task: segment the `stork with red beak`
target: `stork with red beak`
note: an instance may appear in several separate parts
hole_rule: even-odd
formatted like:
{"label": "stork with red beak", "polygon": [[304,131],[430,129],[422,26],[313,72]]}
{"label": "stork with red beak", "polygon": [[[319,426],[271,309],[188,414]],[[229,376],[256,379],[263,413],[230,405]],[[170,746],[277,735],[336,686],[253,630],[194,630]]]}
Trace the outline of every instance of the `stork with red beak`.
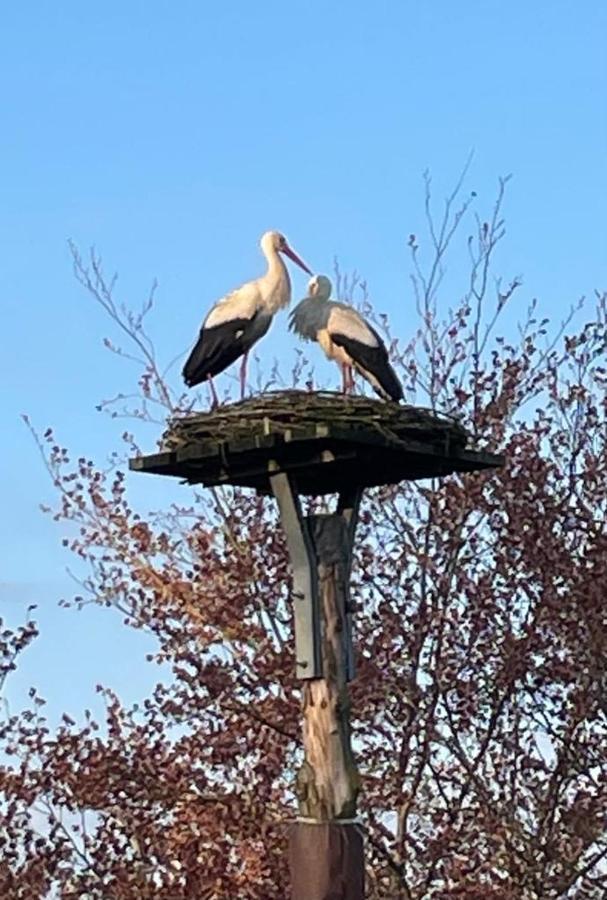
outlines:
{"label": "stork with red beak", "polygon": [[332,288],[330,280],[325,275],[316,275],[309,281],[308,296],[297,305],[291,314],[289,327],[305,339],[318,342],[328,358],[337,362],[342,370],[342,385],[344,394],[353,389],[352,368],[359,372],[382,398],[399,402],[403,397],[403,389],[390,363],[387,350],[380,336],[364,318],[351,306],[329,299]]}
{"label": "stork with red beak", "polygon": [[306,272],[312,274],[308,267],[291,248],[283,235],[275,231],[268,231],[261,238],[260,245],[268,264],[267,272],[261,277],[246,283],[221,299],[212,307],[203,322],[197,343],[193,348],[183,369],[183,378],[189,388],[208,380],[211,388],[214,406],[219,402],[212,379],[242,356],[240,371],[241,398],[245,392],[247,359],[250,349],[268,330],[276,312],[290,303],[291,295],[291,285],[287,268],[281,254],[286,255]]}

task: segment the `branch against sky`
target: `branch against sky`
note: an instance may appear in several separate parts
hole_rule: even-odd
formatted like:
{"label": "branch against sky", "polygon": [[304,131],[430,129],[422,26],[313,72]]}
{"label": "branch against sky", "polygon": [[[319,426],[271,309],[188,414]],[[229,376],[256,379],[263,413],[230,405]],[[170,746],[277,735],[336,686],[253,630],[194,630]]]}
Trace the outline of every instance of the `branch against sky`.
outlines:
{"label": "branch against sky", "polygon": [[[392,354],[411,398],[460,417],[482,446],[504,451],[507,465],[497,472],[372,490],[362,508],[353,581],[357,610],[358,676],[352,686],[355,737],[362,774],[361,826],[366,832],[369,898],[391,900],[460,897],[470,899],[604,897],[607,817],[605,596],[607,592],[606,297],[597,294],[580,329],[542,319],[532,303],[515,338],[501,334],[503,312],[521,287],[518,275],[502,282],[494,275],[494,251],[503,237],[504,178],[488,216],[476,216],[460,182],[435,220],[429,176],[424,182],[428,235],[409,238],[419,326],[407,346],[390,338]],[[65,897],[218,897],[283,898],[286,882],[285,825],[294,814],[292,785],[298,757],[299,691],[293,676],[288,560],[272,503],[241,490],[193,494],[191,505],[148,516],[132,509],[123,475],[71,457],[48,430],[39,443],[57,490],[56,519],[70,529],[68,542],[85,572],[79,604],[94,602],[120,612],[127,626],[146,629],[157,639],[153,661],[166,663],[172,675],[135,709],[124,709],[116,693],[99,688],[106,702],[106,720],[77,726],[68,716],[54,734],[43,718],[43,700],[34,692],[30,709],[5,719],[0,744],[9,756],[0,773],[9,806],[0,811],[1,895],[41,897],[55,884]],[[74,249],[77,275],[130,343],[120,352],[139,363],[135,423],[174,411],[183,401],[168,381],[144,326],[151,304],[136,315],[119,306],[95,253],[86,265]],[[457,302],[442,303],[441,288],[459,230],[470,227],[467,279]],[[352,276],[338,287],[371,313],[368,287]],[[5,633],[8,657],[19,646]]]}

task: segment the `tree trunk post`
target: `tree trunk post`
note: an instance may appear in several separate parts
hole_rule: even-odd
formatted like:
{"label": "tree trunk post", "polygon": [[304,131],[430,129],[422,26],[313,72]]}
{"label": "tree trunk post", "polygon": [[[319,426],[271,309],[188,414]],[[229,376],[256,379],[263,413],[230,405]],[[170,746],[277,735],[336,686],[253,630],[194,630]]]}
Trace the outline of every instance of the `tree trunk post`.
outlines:
{"label": "tree trunk post", "polygon": [[294,483],[285,473],[271,475],[272,490],[278,501],[293,569],[295,638],[298,677],[304,681],[302,695],[304,761],[296,779],[299,816],[290,833],[290,860],[292,900],[364,900],[364,863],[362,834],[355,822],[359,777],[351,745],[348,681],[353,675],[352,618],[349,590],[352,551],[360,494],[357,490],[341,496],[336,513],[303,517]]}

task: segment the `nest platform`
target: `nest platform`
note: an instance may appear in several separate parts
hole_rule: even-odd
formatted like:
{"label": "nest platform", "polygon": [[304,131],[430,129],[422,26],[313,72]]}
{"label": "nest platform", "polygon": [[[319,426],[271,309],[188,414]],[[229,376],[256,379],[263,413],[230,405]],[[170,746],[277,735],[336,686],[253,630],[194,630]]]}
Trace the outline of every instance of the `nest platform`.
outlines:
{"label": "nest platform", "polygon": [[470,447],[468,434],[456,420],[422,408],[329,392],[311,392],[290,390],[263,394],[207,412],[193,413],[173,418],[163,436],[160,452],[130,459],[131,470],[178,477],[189,483],[207,486],[232,485],[252,488],[261,493],[271,493],[269,475],[284,471],[294,479],[299,493],[306,495],[322,495],[460,472],[470,472],[502,466],[503,457]]}

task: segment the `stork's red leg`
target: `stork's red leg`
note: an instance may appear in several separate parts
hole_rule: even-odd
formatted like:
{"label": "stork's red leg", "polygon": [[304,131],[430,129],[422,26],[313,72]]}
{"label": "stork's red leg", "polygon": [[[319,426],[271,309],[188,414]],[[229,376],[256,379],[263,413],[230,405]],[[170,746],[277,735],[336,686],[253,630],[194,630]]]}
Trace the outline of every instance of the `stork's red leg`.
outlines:
{"label": "stork's red leg", "polygon": [[246,372],[248,356],[248,351],[244,354],[240,370],[240,378],[241,396],[241,400],[244,399],[245,394],[246,382]]}
{"label": "stork's red leg", "polygon": [[212,399],[211,408],[214,409],[219,405],[219,400],[214,384],[212,377],[209,375],[207,379],[211,390]]}
{"label": "stork's red leg", "polygon": [[341,364],[342,384],[342,393],[345,394],[347,393],[347,385],[346,372],[346,368],[345,364]]}
{"label": "stork's red leg", "polygon": [[352,393],[354,386],[354,382],[352,372],[352,367],[348,365],[344,365],[344,392],[348,394]]}

